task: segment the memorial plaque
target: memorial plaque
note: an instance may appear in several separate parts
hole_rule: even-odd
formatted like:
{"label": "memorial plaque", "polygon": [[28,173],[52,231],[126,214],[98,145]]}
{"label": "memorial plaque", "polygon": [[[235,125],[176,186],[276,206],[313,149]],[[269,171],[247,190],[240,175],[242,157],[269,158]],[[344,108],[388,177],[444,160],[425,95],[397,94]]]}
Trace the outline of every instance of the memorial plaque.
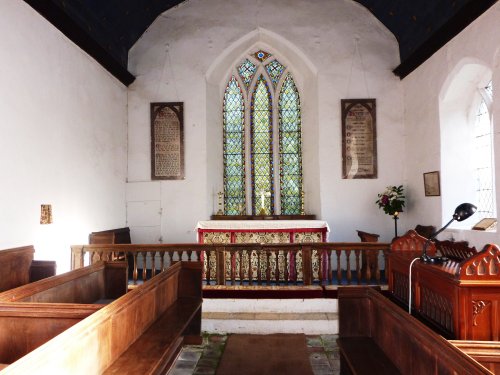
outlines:
{"label": "memorial plaque", "polygon": [[375,99],[341,99],[342,117],[342,137],[343,179],[377,178],[377,160],[376,137],[376,103]]}
{"label": "memorial plaque", "polygon": [[154,180],[175,180],[184,179],[184,150],[183,127],[183,103],[178,102],[176,103],[151,103],[151,158],[152,174],[151,178]]}

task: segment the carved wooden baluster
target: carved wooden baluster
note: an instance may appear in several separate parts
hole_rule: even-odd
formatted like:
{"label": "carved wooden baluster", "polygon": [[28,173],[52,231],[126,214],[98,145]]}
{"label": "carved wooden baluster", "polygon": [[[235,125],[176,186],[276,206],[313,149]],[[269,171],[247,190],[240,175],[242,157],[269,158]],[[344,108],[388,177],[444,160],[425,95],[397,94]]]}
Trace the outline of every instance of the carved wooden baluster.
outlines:
{"label": "carved wooden baluster", "polygon": [[347,269],[346,271],[347,283],[350,285],[352,281],[352,277],[350,263],[351,250],[350,249],[346,249],[345,251],[346,255],[346,259]]}
{"label": "carved wooden baluster", "polygon": [[239,259],[239,273],[240,285],[243,285],[244,281],[244,276],[245,278],[244,271],[243,252],[245,250],[241,249],[239,251],[238,249]]}
{"label": "carved wooden baluster", "polygon": [[289,275],[293,285],[296,285],[297,283],[297,275],[296,258],[296,254],[295,250],[291,250],[289,254],[290,258],[289,265],[290,263],[290,270]]}
{"label": "carved wooden baluster", "polygon": [[283,250],[284,260],[285,264],[284,265],[284,280],[286,285],[289,285],[290,282],[289,277],[290,257],[290,251],[287,251]]}
{"label": "carved wooden baluster", "polygon": [[261,262],[261,258],[262,248],[261,248],[255,252],[257,252],[257,271],[258,281],[258,285],[261,285],[262,281],[262,275]]}
{"label": "carved wooden baluster", "polygon": [[170,253],[166,253],[167,258],[166,261],[167,259],[166,268],[167,268],[172,265],[173,257],[173,255],[169,252]]}
{"label": "carved wooden baluster", "polygon": [[206,281],[207,285],[210,285],[211,277],[211,273],[210,260],[212,252],[212,250],[210,249],[206,251],[204,255],[205,255],[206,259],[206,268],[204,274],[205,272],[206,277]]}
{"label": "carved wooden baluster", "polygon": [[147,251],[143,251],[141,252],[142,256],[142,261],[143,259],[142,266],[142,277],[143,281],[146,281],[147,279]]}
{"label": "carved wooden baluster", "polygon": [[366,265],[365,264],[366,272],[366,279],[367,283],[369,283],[372,277],[371,269],[372,265],[371,262],[373,257],[369,250],[368,249],[365,253]]}
{"label": "carved wooden baluster", "polygon": [[361,271],[360,262],[360,258],[361,250],[355,250],[355,259],[356,267],[357,283],[358,285],[362,283],[363,276]]}
{"label": "carved wooden baluster", "polygon": [[276,263],[274,269],[274,279],[276,283],[276,285],[279,285],[280,283],[280,272],[279,257],[280,251],[277,249],[272,252],[275,259],[276,259]]}
{"label": "carved wooden baluster", "polygon": [[136,252],[134,252],[133,258],[134,262],[133,267],[133,282],[135,286],[137,284],[138,274],[138,253]]}
{"label": "carved wooden baluster", "polygon": [[193,252],[192,250],[188,250],[186,251],[187,255],[187,260],[189,261],[193,261],[192,256]]}
{"label": "carved wooden baluster", "polygon": [[253,251],[254,250],[250,249],[246,251],[248,255],[248,271],[249,285],[253,285],[253,274],[252,261]]}
{"label": "carved wooden baluster", "polygon": [[319,285],[323,285],[323,281],[324,267],[323,263],[324,259],[323,258],[324,252],[320,250],[316,250],[316,253],[318,257],[318,267],[319,265],[318,272],[318,277]]}
{"label": "carved wooden baluster", "polygon": [[231,281],[231,285],[235,285],[236,263],[236,251],[229,251],[231,263],[230,273]]}
{"label": "carved wooden baluster", "polygon": [[151,277],[154,277],[156,274],[156,258],[155,260],[156,255],[156,251],[152,251],[150,252],[151,258]]}
{"label": "carved wooden baluster", "polygon": [[271,251],[272,250],[268,249],[266,251],[266,285],[270,285],[271,279],[271,264],[270,266]]}
{"label": "carved wooden baluster", "polygon": [[330,249],[327,250],[328,262],[328,284],[333,284],[333,270],[331,258],[332,250]]}
{"label": "carved wooden baluster", "polygon": [[165,252],[161,252],[159,253],[160,259],[160,272],[163,272],[165,269],[165,264],[164,259],[166,254]]}
{"label": "carved wooden baluster", "polygon": [[342,285],[342,276],[341,263],[340,258],[341,260],[341,250],[336,250],[337,260],[337,281],[338,285]]}
{"label": "carved wooden baluster", "polygon": [[379,251],[377,251],[377,254],[375,258],[375,278],[378,285],[380,285],[381,277],[380,272],[378,259]]}

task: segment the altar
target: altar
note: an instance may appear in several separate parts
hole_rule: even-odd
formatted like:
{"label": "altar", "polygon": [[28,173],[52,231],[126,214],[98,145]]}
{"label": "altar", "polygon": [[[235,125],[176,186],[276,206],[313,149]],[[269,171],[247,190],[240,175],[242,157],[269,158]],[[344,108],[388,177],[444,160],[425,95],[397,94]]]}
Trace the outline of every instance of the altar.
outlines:
{"label": "altar", "polygon": [[317,242],[328,242],[329,227],[327,221],[317,220],[208,220],[198,222],[196,227],[199,243],[209,244],[216,243],[224,244],[237,243],[294,243]]}

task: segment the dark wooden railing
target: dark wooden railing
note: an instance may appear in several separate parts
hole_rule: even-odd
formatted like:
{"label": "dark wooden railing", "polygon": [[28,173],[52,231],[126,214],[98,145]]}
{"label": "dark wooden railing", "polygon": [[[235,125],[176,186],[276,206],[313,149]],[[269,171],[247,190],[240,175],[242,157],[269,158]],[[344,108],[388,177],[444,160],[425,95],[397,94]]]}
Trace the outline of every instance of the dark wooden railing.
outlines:
{"label": "dark wooden railing", "polygon": [[124,259],[128,261],[131,282],[135,284],[145,281],[166,269],[174,262],[180,260],[204,262],[203,280],[206,284],[221,285],[386,285],[385,274],[385,252],[390,249],[390,243],[360,242],[335,242],[329,243],[273,244],[162,244],[78,245],[72,246],[72,269],[79,268],[100,260]]}

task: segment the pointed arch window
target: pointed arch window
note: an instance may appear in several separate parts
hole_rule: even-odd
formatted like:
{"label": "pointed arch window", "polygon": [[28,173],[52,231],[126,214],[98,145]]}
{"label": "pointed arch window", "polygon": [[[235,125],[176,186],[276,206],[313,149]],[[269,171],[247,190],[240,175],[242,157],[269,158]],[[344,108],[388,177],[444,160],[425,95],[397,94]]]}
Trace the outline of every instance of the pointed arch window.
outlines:
{"label": "pointed arch window", "polygon": [[244,131],[244,104],[242,91],[235,77],[232,76],[226,88],[224,96],[223,131],[223,145],[224,153],[223,157],[224,165],[224,176],[225,206],[226,214],[231,215],[237,215],[245,205],[245,163],[244,152],[245,148]]}
{"label": "pointed arch window", "polygon": [[485,87],[479,89],[481,99],[476,114],[474,129],[474,143],[475,147],[474,158],[474,169],[476,194],[477,216],[482,218],[487,217],[496,217],[496,208],[494,182],[495,178],[494,172],[493,133],[491,117],[492,100],[493,92],[491,80]]}
{"label": "pointed arch window", "polygon": [[[261,50],[243,57],[233,69],[225,90],[223,106],[223,115],[224,139],[223,143],[224,163],[224,214],[229,215],[243,214],[249,212],[254,215],[263,214],[269,215],[279,213],[286,215],[301,214],[303,209],[301,119],[301,112],[299,91],[292,74],[286,66],[270,53]],[[277,164],[279,173],[274,173]],[[245,131],[247,123],[250,131]]]}

